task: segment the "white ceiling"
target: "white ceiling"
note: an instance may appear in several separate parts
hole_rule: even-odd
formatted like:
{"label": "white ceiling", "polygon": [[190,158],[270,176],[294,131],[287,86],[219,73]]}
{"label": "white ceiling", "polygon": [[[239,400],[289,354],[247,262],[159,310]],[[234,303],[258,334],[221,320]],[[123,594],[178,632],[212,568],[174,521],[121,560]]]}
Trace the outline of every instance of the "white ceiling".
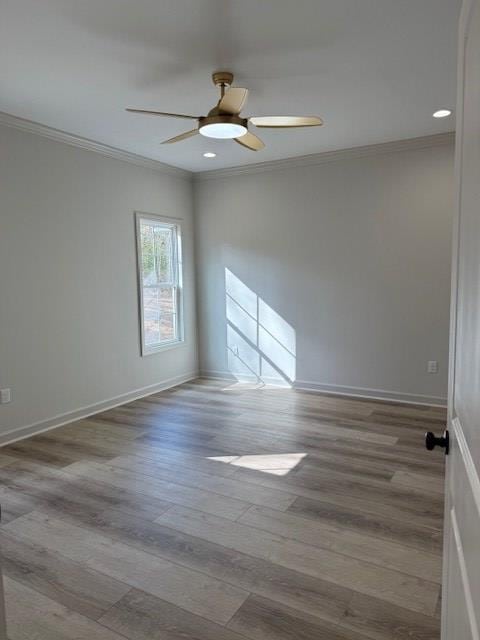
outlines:
{"label": "white ceiling", "polygon": [[[0,110],[195,172],[443,132],[454,129],[453,119],[437,120],[430,115],[440,107],[454,107],[457,21],[462,0],[0,0]],[[132,115],[123,110],[127,106],[204,115],[217,101],[217,91],[209,79],[213,69],[230,68],[236,75],[235,85],[250,88],[249,104],[242,115],[306,114],[323,116],[325,127],[293,130],[257,130],[268,146],[256,154],[231,141],[215,141],[198,136],[173,145],[160,146],[162,140],[192,128],[190,121]],[[202,153],[213,149],[219,155],[213,160],[203,159]]]}

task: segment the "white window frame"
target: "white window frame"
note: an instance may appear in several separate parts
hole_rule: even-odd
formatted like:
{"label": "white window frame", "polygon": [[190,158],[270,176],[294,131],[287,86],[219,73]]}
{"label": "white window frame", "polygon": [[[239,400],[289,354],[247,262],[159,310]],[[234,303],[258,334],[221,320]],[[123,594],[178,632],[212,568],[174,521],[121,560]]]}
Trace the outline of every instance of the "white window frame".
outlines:
{"label": "white window frame", "polygon": [[[183,270],[182,247],[182,232],[180,219],[136,211],[135,216],[135,227],[137,262],[137,276],[140,334],[140,352],[143,357],[181,346],[185,344],[183,302]],[[145,340],[144,311],[144,290],[141,240],[141,226],[142,220],[173,229],[173,262],[172,266],[173,276],[173,285],[175,293],[175,308],[176,336],[174,340],[163,341],[154,345],[146,345]]]}

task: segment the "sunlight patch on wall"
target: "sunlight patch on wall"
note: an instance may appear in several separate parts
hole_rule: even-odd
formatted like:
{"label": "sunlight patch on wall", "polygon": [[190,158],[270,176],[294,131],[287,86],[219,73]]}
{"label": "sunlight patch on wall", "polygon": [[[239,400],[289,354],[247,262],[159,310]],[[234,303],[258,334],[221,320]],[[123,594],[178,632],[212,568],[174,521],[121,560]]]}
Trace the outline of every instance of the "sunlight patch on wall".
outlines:
{"label": "sunlight patch on wall", "polygon": [[227,356],[229,371],[240,380],[251,380],[292,387],[296,374],[296,341],[295,330],[273,309],[226,267],[225,274],[227,332]]}
{"label": "sunlight patch on wall", "polygon": [[290,453],[282,454],[265,454],[253,455],[231,456],[225,456],[209,457],[210,460],[258,471],[279,476],[285,476],[291,471],[306,457],[307,453]]}

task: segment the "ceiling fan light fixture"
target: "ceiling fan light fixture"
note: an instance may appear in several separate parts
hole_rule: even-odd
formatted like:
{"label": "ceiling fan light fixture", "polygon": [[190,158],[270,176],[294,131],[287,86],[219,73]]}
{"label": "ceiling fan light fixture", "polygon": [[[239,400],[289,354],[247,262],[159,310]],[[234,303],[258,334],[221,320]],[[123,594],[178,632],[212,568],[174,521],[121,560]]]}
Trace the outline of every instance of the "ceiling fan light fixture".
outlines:
{"label": "ceiling fan light fixture", "polygon": [[243,136],[247,133],[247,128],[243,125],[235,123],[212,123],[203,125],[200,129],[200,133],[206,137],[220,139],[231,139]]}
{"label": "ceiling fan light fixture", "polygon": [[434,118],[444,118],[450,116],[452,112],[448,109],[439,109],[432,114]]}
{"label": "ceiling fan light fixture", "polygon": [[247,133],[247,120],[235,115],[215,114],[199,118],[199,133],[208,138],[225,139],[232,139],[240,137]]}

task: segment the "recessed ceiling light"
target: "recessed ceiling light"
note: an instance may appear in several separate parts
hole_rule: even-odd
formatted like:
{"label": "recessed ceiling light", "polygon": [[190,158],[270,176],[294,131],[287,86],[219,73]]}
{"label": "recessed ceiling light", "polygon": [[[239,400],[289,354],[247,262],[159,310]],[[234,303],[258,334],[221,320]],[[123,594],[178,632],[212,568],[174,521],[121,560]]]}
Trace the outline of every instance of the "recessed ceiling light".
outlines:
{"label": "recessed ceiling light", "polygon": [[442,118],[450,116],[452,112],[450,111],[452,110],[445,109],[441,109],[434,112],[433,115],[434,118]]}
{"label": "recessed ceiling light", "polygon": [[212,158],[216,157],[217,154],[213,152],[205,152],[204,154],[203,152],[203,157],[208,158]]}

